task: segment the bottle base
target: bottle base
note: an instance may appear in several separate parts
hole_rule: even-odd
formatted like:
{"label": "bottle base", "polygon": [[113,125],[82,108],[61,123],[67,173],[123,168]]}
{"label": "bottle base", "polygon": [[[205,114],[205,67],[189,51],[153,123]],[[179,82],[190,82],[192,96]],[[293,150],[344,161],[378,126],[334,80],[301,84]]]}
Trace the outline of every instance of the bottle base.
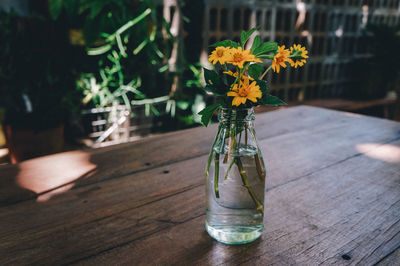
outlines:
{"label": "bottle base", "polygon": [[205,226],[206,230],[210,236],[219,242],[226,244],[233,245],[245,244],[253,242],[261,236],[263,231],[263,225],[255,226],[211,226],[206,221]]}

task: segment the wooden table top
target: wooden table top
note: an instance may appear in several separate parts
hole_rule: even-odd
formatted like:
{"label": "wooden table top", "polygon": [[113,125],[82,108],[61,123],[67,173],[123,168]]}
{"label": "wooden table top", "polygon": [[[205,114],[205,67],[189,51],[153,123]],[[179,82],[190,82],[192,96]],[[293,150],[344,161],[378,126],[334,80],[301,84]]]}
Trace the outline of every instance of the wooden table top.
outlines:
{"label": "wooden table top", "polygon": [[376,118],[312,107],[300,106],[257,115],[255,124],[258,139],[266,162],[267,172],[265,207],[265,228],[262,238],[248,245],[230,246],[221,244],[211,239],[204,230],[205,210],[204,170],[209,150],[216,132],[216,124],[206,128],[196,128],[143,139],[137,142],[94,150],[68,152],[29,160],[19,164],[0,167],[0,265],[49,264],[113,265],[117,264],[140,265],[214,265],[223,264],[270,265],[361,264],[399,265],[400,257],[400,123]]}

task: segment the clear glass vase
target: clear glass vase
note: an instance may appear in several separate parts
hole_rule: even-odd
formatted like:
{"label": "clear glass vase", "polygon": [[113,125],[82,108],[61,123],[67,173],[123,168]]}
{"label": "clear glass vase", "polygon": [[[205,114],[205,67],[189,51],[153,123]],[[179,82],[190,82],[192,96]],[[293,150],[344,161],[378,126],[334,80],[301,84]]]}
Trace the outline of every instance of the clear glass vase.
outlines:
{"label": "clear glass vase", "polygon": [[256,139],[253,122],[254,118],[254,108],[235,109],[222,108],[219,113],[219,127],[210,153],[206,170],[206,185],[207,207],[206,229],[210,236],[220,242],[228,244],[245,244],[253,241],[261,236],[263,229],[263,207],[264,199],[265,177],[266,173],[262,155]]}

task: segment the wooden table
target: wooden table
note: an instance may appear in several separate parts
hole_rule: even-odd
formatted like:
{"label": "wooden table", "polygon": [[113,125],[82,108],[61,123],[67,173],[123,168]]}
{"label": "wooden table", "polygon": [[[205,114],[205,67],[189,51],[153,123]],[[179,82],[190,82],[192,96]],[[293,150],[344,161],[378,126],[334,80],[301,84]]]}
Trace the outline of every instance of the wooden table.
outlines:
{"label": "wooden table", "polygon": [[251,265],[312,265],[321,264],[399,265],[400,259],[400,124],[392,121],[312,107],[300,106],[257,115],[256,129],[268,170],[265,206],[265,228],[262,238],[248,245],[230,246],[218,243],[210,238],[204,230],[205,193],[203,172],[210,147],[216,131],[216,125],[205,128],[196,128],[144,139],[138,142],[95,150],[68,152],[27,161],[17,165],[0,167],[0,265],[53,264],[113,265],[117,264],[140,265],[194,265],[242,264]]}

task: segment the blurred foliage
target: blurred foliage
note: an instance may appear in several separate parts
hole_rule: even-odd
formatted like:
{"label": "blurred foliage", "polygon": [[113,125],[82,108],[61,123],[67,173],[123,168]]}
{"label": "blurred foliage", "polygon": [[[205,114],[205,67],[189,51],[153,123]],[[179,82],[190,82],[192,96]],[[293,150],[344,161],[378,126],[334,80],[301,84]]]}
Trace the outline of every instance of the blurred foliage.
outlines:
{"label": "blurred foliage", "polygon": [[[198,89],[202,86],[199,60],[201,41],[187,44],[189,56],[181,58],[181,63],[178,68],[170,69],[169,59],[176,39],[170,31],[170,24],[163,19],[162,9],[151,0],[39,0],[31,3],[31,14],[27,17],[21,17],[13,13],[0,12],[0,39],[2,46],[0,53],[0,106],[6,106],[8,122],[31,128],[47,128],[65,121],[69,112],[77,113],[83,108],[114,106],[123,104],[129,107],[133,105],[145,105],[147,115],[151,111],[159,117],[166,129],[184,128],[198,122],[196,115],[198,107],[204,105],[204,94]],[[200,17],[197,4],[182,7],[189,17],[196,13],[194,24],[185,17],[184,31],[198,37]],[[179,77],[180,90],[171,92],[174,78]],[[27,103],[28,98],[32,108]],[[159,101],[158,105],[152,104]]]}
{"label": "blurred foliage", "polygon": [[[201,87],[199,71],[200,67],[197,63],[199,57],[200,47],[195,55],[197,57],[195,62],[189,62],[184,58],[180,58],[181,65],[171,71],[169,60],[175,42],[179,41],[170,31],[170,24],[162,17],[162,9],[151,0],[138,1],[126,0],[109,0],[105,1],[93,0],[79,0],[65,1],[55,0],[49,2],[51,14],[54,20],[64,15],[68,17],[70,21],[81,21],[81,25],[74,24],[76,28],[81,28],[83,40],[77,42],[85,45],[89,56],[94,57],[97,62],[97,71],[93,71],[82,74],[81,78],[78,82],[78,86],[85,95],[83,102],[94,107],[115,106],[123,103],[130,110],[131,104],[138,105],[145,105],[146,115],[151,111],[156,115],[162,115],[162,119],[167,120],[163,124],[171,124],[170,118],[162,114],[166,113],[179,123],[186,125],[190,125],[196,122],[191,111],[191,107],[196,101],[196,94],[192,91]],[[178,74],[182,90],[172,92],[173,80]],[[165,111],[157,110],[159,103],[164,103]],[[190,20],[186,19],[186,25],[190,24]]]}
{"label": "blurred foliage", "polygon": [[75,88],[75,81],[80,71],[76,62],[85,54],[83,48],[71,46],[68,40],[68,29],[63,21],[50,21],[41,16],[22,17],[13,12],[0,11],[0,106],[6,109],[6,123],[18,127],[38,129],[56,127],[67,118],[68,110],[76,111],[81,95]]}

